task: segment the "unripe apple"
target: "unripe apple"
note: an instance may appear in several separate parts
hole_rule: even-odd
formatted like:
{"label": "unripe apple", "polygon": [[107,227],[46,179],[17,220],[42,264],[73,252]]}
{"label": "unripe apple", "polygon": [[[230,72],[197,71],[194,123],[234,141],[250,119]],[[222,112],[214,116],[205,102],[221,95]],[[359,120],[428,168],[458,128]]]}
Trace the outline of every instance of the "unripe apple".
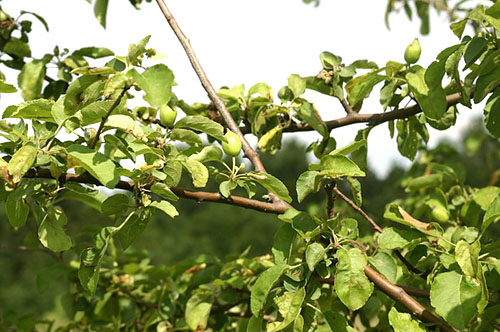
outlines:
{"label": "unripe apple", "polygon": [[448,222],[450,217],[449,213],[447,209],[441,206],[437,206],[432,209],[431,214],[434,219],[440,223],[443,223]]}
{"label": "unripe apple", "polygon": [[416,63],[419,59],[421,54],[421,47],[419,42],[417,38],[415,38],[413,42],[406,48],[404,55],[405,60],[408,64],[412,64]]}
{"label": "unripe apple", "polygon": [[177,111],[166,104],[165,104],[161,106],[160,111],[160,121],[163,126],[167,127],[171,127],[174,123],[177,116]]}
{"label": "unripe apple", "polygon": [[283,101],[281,102],[285,102],[293,100],[294,96],[292,90],[287,86],[285,86],[281,88],[278,93],[278,97]]}
{"label": "unripe apple", "polygon": [[224,151],[226,154],[234,157],[238,156],[240,152],[242,147],[242,143],[240,137],[235,133],[231,131],[226,131],[228,132],[224,135],[227,141],[228,142],[222,142],[222,147]]}

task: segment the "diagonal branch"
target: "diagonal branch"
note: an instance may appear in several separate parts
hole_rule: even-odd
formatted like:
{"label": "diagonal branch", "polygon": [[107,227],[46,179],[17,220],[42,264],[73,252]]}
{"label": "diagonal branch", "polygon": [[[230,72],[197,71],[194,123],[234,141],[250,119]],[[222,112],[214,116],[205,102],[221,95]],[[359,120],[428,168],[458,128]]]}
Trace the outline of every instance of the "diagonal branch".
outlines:
{"label": "diagonal branch", "polygon": [[217,108],[230,129],[238,135],[242,141],[243,147],[245,154],[250,160],[257,171],[264,172],[266,171],[258,154],[251,146],[245,138],[239,127],[233,119],[224,102],[218,95],[208,78],[197,57],[191,45],[189,40],[181,30],[177,22],[171,13],[163,0],[156,0],[167,21],[182,45],[202,85]]}
{"label": "diagonal branch", "polygon": [[433,314],[421,304],[410,296],[404,289],[392,283],[378,273],[372,268],[367,265],[364,269],[366,276],[382,291],[406,307],[410,311],[422,320],[423,322],[439,324],[442,330],[448,332],[455,332],[456,330],[441,320]]}
{"label": "diagonal branch", "polygon": [[[377,232],[382,233],[383,229],[376,223],[374,219],[369,216],[365,211],[358,206],[350,199],[344,194],[336,187],[333,189],[337,194],[341,198],[350,206],[366,219],[373,227]],[[416,268],[402,255],[400,251],[394,250],[395,254],[402,263],[412,272],[417,274],[421,274],[422,272]]]}
{"label": "diagonal branch", "polygon": [[[196,191],[175,187],[171,187],[171,189],[177,196],[198,201],[199,202],[211,202],[232,205],[268,213],[279,214],[284,213],[288,207],[284,205],[265,202],[238,196],[231,196],[227,199],[219,193],[211,192]],[[103,186],[98,180],[88,173],[76,174],[64,173],[57,180],[65,182],[73,182]],[[32,170],[25,174],[25,178],[55,179],[51,174],[49,169],[40,168]],[[119,181],[115,188],[124,190],[133,191],[135,185],[133,182],[125,181]],[[151,184],[145,188],[149,189],[152,184]]]}

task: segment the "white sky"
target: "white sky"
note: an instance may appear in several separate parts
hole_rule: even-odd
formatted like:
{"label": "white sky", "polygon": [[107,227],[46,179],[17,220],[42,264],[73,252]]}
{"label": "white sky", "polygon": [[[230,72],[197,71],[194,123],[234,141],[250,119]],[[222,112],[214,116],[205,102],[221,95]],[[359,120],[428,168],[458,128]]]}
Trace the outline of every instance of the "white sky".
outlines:
{"label": "white sky", "polygon": [[[423,50],[420,64],[427,65],[434,60],[439,51],[458,42],[449,28],[445,16],[434,16],[431,23],[431,35],[424,37],[419,35],[419,21],[409,22],[403,13],[391,15],[391,31],[387,30],[383,22],[386,0],[323,0],[319,7],[304,4],[299,0],[168,0],[167,4],[191,43],[214,87],[245,84],[247,88],[258,82],[266,82],[277,92],[287,81],[288,76],[293,73],[303,76],[315,75],[320,71],[319,52],[326,51],[342,56],[345,63],[367,58],[382,67],[388,59],[403,62],[404,49],[415,37],[419,37]],[[55,45],[72,50],[88,46],[106,46],[119,55],[126,55],[129,43],[136,43],[148,34],[153,35],[149,45],[169,57],[162,61],[174,71],[178,85],[173,89],[177,95],[188,102],[207,102],[208,99],[175,36],[171,31],[155,2],[143,4],[143,10],[137,11],[125,0],[111,0],[108,12],[107,29],[102,29],[93,16],[93,8],[86,0],[2,0],[0,4],[6,12],[14,16],[22,9],[38,13],[48,21],[51,30],[48,34],[39,23],[34,23],[34,31],[30,34],[33,57],[41,57],[46,52],[51,52]],[[408,164],[407,160],[398,154],[395,140],[389,138],[387,126],[383,124],[372,131],[369,137],[369,160],[377,172],[383,174],[393,162]],[[317,106],[324,121],[344,116],[344,111],[336,99],[323,96],[314,92],[307,92],[306,97]],[[333,134],[339,146],[348,144],[363,125],[334,129]],[[377,86],[362,111],[368,113],[381,112]],[[461,108],[463,114],[459,117],[458,127],[466,127],[472,115],[480,115],[480,108],[474,111]],[[0,105],[1,110],[22,100],[3,96]],[[437,138],[451,135],[431,130],[431,144],[435,144]],[[310,133],[299,136],[309,142],[319,138],[319,134]],[[8,83],[15,83],[15,76],[8,76]]]}

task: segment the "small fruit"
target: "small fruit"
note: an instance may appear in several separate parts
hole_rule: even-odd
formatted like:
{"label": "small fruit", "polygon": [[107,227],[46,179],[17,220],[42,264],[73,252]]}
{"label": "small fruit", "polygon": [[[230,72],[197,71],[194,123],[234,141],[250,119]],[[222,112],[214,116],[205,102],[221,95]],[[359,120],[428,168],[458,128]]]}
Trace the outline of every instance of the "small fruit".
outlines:
{"label": "small fruit", "polygon": [[421,47],[419,42],[417,38],[415,38],[413,42],[406,48],[404,55],[405,60],[408,64],[412,64],[416,63],[419,59],[421,54]]}
{"label": "small fruit", "polygon": [[448,221],[449,221],[450,216],[448,210],[445,208],[441,206],[437,206],[432,209],[431,214],[434,219],[440,223],[444,223]]}
{"label": "small fruit", "polygon": [[228,132],[224,135],[227,141],[228,142],[222,142],[222,147],[224,151],[226,154],[234,157],[238,156],[240,152],[242,147],[242,143],[240,137],[235,133],[231,131],[226,131]]}
{"label": "small fruit", "polygon": [[171,127],[174,123],[177,116],[177,111],[166,104],[165,104],[161,106],[160,111],[160,121],[163,126],[167,127]]}
{"label": "small fruit", "polygon": [[280,98],[282,102],[287,102],[293,100],[294,96],[292,90],[287,86],[285,86],[281,88],[278,93],[278,97]]}

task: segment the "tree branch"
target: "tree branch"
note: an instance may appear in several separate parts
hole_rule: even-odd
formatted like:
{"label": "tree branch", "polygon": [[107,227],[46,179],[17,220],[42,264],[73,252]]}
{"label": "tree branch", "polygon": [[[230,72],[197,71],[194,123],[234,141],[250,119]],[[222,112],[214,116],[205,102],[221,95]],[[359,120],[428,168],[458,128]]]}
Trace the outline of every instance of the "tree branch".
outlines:
{"label": "tree branch", "polygon": [[[360,214],[370,223],[377,232],[382,233],[383,229],[376,223],[374,219],[369,216],[365,211],[358,206],[350,199],[344,194],[336,187],[333,189],[337,194],[338,196],[342,198],[345,202]],[[402,255],[400,251],[394,250],[395,254],[402,263],[412,272],[417,274],[421,274],[422,272],[416,268]]]}
{"label": "tree branch", "polygon": [[423,321],[429,323],[435,323],[441,325],[442,330],[448,332],[455,332],[456,330],[441,320],[429,311],[421,304],[410,296],[408,294],[404,289],[390,282],[372,268],[367,265],[364,269],[365,274],[379,289],[403,305]]}
{"label": "tree branch", "polygon": [[[190,41],[182,31],[174,17],[166,5],[164,0],[156,0],[157,3],[171,28],[174,32],[184,49],[187,56],[203,87],[223,118],[229,128],[240,137],[245,155],[251,162],[256,170],[260,172],[266,173],[265,168],[257,152],[252,147],[246,139],[238,124],[233,119],[224,102],[218,95],[208,78],[195,53],[190,43]],[[275,195],[270,193],[270,197],[273,203],[286,208],[290,207],[290,205]]]}
{"label": "tree branch", "polygon": [[356,114],[345,98],[343,99],[341,99],[340,102],[348,116],[351,116]]}
{"label": "tree branch", "polygon": [[116,107],[120,104],[121,100],[128,90],[128,88],[124,88],[120,94],[116,99],[106,114],[102,119],[98,128],[96,135],[92,141],[89,146],[92,149],[94,149],[96,145],[99,140],[101,134],[104,127],[104,125],[107,120]]}
{"label": "tree branch", "polygon": [[[288,207],[283,205],[265,202],[238,196],[231,196],[227,199],[219,193],[211,192],[196,191],[174,187],[169,187],[177,196],[198,201],[199,202],[209,202],[227,204],[268,213],[279,214],[284,213]],[[64,182],[73,182],[103,186],[99,181],[88,173],[78,174],[63,173],[57,180]],[[51,174],[49,169],[40,168],[32,170],[25,174],[24,178],[36,178],[55,179]],[[119,181],[115,188],[124,190],[133,191],[135,183],[127,181]],[[152,184],[151,184],[145,188],[149,189]]]}
{"label": "tree branch", "polygon": [[[404,119],[422,112],[422,108],[417,104],[398,110],[383,113],[361,114],[355,113],[335,120],[325,121],[325,123],[330,131],[333,129],[359,123],[367,123],[370,125],[377,125],[391,120]],[[291,126],[283,129],[283,132],[294,132],[313,131],[314,129],[309,124],[293,122]],[[462,97],[459,93],[455,93],[446,97],[448,107],[453,106],[459,103]],[[246,134],[251,132],[251,127],[242,127],[242,132]]]}

